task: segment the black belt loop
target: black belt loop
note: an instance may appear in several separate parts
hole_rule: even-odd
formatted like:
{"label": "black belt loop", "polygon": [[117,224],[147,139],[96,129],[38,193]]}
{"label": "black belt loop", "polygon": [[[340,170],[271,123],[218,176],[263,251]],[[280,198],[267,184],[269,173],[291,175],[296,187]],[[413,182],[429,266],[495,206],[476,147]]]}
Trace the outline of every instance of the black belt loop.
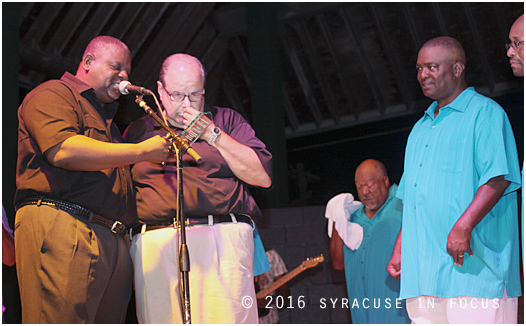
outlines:
{"label": "black belt loop", "polygon": [[76,204],[52,198],[41,196],[25,197],[21,202],[17,204],[16,210],[17,210],[24,206],[31,205],[35,205],[39,206],[44,205],[51,206],[71,214],[75,217],[86,220],[89,223],[95,223],[107,227],[112,232],[118,235],[122,235],[126,232],[127,228],[122,222],[109,219],[95,213],[88,209]]}

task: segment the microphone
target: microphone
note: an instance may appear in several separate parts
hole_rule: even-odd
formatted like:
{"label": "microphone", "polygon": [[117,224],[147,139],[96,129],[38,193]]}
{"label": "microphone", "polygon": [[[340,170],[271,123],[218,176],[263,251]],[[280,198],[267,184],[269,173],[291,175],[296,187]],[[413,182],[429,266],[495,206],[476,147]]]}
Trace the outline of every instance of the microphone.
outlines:
{"label": "microphone", "polygon": [[132,85],[129,81],[121,81],[119,85],[119,90],[122,95],[128,95],[130,91],[131,92],[138,94],[145,95],[154,95],[153,92],[143,87],[139,86]]}
{"label": "microphone", "polygon": [[146,113],[152,117],[160,126],[167,130],[170,135],[171,142],[175,146],[184,153],[185,152],[188,154],[199,164],[203,161],[199,154],[194,151],[186,142],[182,140],[182,138],[170,129],[154,112],[147,104],[143,99],[138,97],[135,102],[142,108],[144,109]]}

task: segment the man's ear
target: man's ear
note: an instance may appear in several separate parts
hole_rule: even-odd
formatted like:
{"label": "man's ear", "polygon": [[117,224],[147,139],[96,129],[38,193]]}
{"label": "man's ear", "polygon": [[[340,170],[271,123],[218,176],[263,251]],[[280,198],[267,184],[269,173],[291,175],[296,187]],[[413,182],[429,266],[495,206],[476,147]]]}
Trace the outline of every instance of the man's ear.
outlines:
{"label": "man's ear", "polygon": [[91,64],[94,59],[93,55],[89,53],[85,55],[83,61],[83,69],[85,70],[89,70]]}
{"label": "man's ear", "polygon": [[390,181],[388,176],[386,175],[385,174],[383,178],[384,180],[384,184],[388,187],[390,187]]}
{"label": "man's ear", "polygon": [[465,66],[460,62],[456,62],[453,67],[454,69],[454,73],[456,77],[459,77],[462,73],[465,68]]}

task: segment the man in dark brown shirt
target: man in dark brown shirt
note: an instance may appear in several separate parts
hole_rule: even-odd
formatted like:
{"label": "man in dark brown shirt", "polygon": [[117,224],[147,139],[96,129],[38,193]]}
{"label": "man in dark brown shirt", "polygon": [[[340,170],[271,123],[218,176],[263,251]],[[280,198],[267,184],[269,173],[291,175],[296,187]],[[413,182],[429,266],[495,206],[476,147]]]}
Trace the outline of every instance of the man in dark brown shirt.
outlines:
{"label": "man in dark brown shirt", "polygon": [[131,293],[132,277],[132,263],[122,234],[138,223],[129,166],[140,161],[162,162],[170,144],[160,136],[154,137],[137,144],[125,144],[113,120],[118,105],[115,101],[120,95],[118,84],[127,79],[131,68],[131,58],[127,46],[119,40],[108,36],[99,36],[91,41],[84,53],[75,76],[66,72],[60,80],[53,80],[43,83],[27,95],[18,111],[19,123],[18,148],[15,233],[17,269],[21,295],[22,323],[123,323]]}
{"label": "man in dark brown shirt", "polygon": [[[175,54],[164,60],[158,83],[158,91],[165,110],[164,114],[172,131],[180,135],[202,112],[209,112],[212,122],[192,147],[202,157],[203,162],[198,164],[186,154],[182,157],[184,212],[190,223],[186,229],[190,266],[189,278],[191,314],[191,322],[200,324],[217,323],[233,324],[258,322],[253,279],[253,267],[254,247],[252,218],[261,217],[261,213],[249,190],[251,186],[269,188],[272,183],[272,157],[261,140],[257,138],[253,129],[241,115],[232,109],[207,106],[204,98],[205,72],[197,58],[184,54]],[[140,323],[183,323],[178,292],[180,283],[178,265],[178,230],[173,227],[177,206],[177,167],[175,157],[171,157],[165,165],[143,162],[134,165],[132,172],[137,193],[138,218],[146,225],[133,229],[131,252],[135,270],[135,284],[138,318]],[[166,131],[148,116],[130,124],[125,134],[125,140],[135,143],[156,135],[165,135]]]}

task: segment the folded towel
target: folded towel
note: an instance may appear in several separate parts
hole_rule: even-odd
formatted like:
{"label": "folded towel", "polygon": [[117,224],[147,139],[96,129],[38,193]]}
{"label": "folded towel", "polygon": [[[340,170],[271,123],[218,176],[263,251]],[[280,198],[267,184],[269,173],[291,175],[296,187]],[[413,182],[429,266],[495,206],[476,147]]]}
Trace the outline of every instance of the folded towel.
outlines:
{"label": "folded towel", "polygon": [[359,201],[355,201],[353,195],[349,193],[343,193],[334,197],[327,203],[325,216],[328,220],[328,233],[329,237],[332,237],[333,223],[335,228],[345,244],[348,247],[352,250],[358,249],[363,239],[363,229],[359,224],[350,222],[350,218],[352,213],[362,207],[362,205]]}

